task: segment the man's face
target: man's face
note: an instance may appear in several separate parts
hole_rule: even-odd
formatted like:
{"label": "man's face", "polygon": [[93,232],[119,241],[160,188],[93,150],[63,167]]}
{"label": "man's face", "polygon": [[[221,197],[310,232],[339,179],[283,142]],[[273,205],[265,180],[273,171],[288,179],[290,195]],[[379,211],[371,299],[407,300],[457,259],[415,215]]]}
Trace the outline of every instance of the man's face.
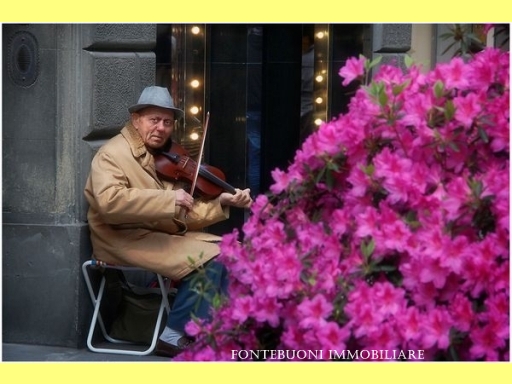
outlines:
{"label": "man's face", "polygon": [[170,137],[173,131],[174,125],[174,112],[166,109],[155,107],[149,107],[132,114],[132,123],[139,133],[146,146],[153,149],[158,149],[164,145]]}

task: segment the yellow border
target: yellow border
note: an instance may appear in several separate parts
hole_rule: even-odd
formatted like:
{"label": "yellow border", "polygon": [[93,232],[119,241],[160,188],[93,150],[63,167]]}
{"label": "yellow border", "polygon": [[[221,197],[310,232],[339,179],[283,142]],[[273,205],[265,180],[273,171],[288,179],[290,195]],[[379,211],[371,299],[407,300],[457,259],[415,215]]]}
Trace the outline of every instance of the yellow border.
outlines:
{"label": "yellow border", "polygon": [[[92,0],[83,2],[27,0],[8,9],[3,5],[0,21],[6,23],[22,23],[85,22],[106,23],[119,22],[182,23],[195,22],[202,23],[227,22],[238,23],[261,22],[300,22],[331,23],[350,22],[354,23],[393,22],[416,23],[483,22],[509,22],[508,0],[499,0],[487,4],[479,3],[477,7],[468,2],[460,2],[441,0],[429,0],[424,2],[389,0],[370,0],[357,2],[341,1],[305,2],[276,0],[261,0],[248,2],[243,0],[152,1],[146,2]],[[508,382],[512,376],[512,364],[508,363],[293,363],[76,363],[4,363],[0,364],[0,376],[4,382],[27,383],[50,382],[54,384],[67,383],[133,383],[142,384],[164,382],[191,383],[229,383],[262,382],[316,383],[321,382],[394,384],[424,382],[435,384],[461,382],[466,384],[487,382],[500,383]]]}
{"label": "yellow border", "polygon": [[317,23],[354,22],[421,22],[430,23],[435,22],[446,23],[466,21],[471,22],[510,22],[511,18],[508,9],[508,0],[496,0],[487,6],[483,2],[473,5],[469,2],[438,0],[431,0],[420,2],[405,0],[368,0],[359,2],[326,0],[319,2],[308,2],[293,0],[254,0],[249,2],[244,0],[220,0],[166,1],[158,0],[149,2],[92,0],[80,2],[57,0],[38,1],[27,0],[19,3],[13,2],[10,8],[3,6],[0,21],[10,23],[35,22],[147,22],[162,23],[179,22],[183,23],[230,22],[238,23],[261,22],[313,22]]}
{"label": "yellow border", "polygon": [[127,384],[133,383],[140,384],[161,382],[190,383],[221,383],[225,384],[260,383],[320,383],[324,382],[343,383],[371,383],[388,384],[433,383],[437,384],[450,383],[509,383],[512,371],[512,363],[373,363],[368,362],[356,363],[341,362],[337,363],[266,363],[262,362],[246,363],[171,363],[125,363],[4,363],[0,365],[3,378],[8,378],[6,382],[27,383],[39,382],[57,384],[81,383],[88,384],[118,383]]}

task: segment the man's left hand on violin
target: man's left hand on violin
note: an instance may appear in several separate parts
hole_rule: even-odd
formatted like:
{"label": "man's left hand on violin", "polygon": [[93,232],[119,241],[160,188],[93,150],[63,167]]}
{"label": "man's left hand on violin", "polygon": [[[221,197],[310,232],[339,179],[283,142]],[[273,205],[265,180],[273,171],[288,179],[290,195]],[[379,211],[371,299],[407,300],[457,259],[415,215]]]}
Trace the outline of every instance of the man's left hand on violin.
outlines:
{"label": "man's left hand on violin", "polygon": [[220,198],[220,203],[223,205],[227,205],[235,207],[244,208],[249,208],[253,201],[250,195],[250,189],[248,188],[243,190],[235,188],[236,193],[232,194],[228,192],[221,193]]}

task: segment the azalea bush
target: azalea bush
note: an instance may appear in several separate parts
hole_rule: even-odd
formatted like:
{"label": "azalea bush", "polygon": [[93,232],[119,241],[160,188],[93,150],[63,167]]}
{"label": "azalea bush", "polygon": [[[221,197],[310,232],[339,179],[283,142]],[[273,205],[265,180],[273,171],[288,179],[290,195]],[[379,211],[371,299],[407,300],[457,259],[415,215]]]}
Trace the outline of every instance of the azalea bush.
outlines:
{"label": "azalea bush", "polygon": [[370,82],[365,81],[378,62],[361,57],[349,59],[339,73],[345,86],[355,80],[362,83],[350,102],[348,112],[323,125],[305,141],[287,170],[276,169],[272,174],[274,181],[268,194],[258,196],[241,234],[236,231],[223,237],[220,259],[227,265],[230,275],[229,299],[215,301],[212,322],[191,321],[186,331],[197,340],[193,348],[178,356],[182,360],[233,360],[233,350],[297,350],[324,351],[323,357],[332,356],[328,351],[423,350],[425,360],[509,360],[509,54],[496,49],[485,49],[467,61],[457,57],[425,73],[407,59],[407,70],[383,64]]}

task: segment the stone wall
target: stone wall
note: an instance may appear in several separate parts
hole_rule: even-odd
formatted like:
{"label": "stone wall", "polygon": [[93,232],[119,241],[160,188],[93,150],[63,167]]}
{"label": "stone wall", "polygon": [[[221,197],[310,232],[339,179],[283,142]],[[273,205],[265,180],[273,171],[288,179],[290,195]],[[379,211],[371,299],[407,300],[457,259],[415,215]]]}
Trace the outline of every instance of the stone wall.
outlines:
{"label": "stone wall", "polygon": [[372,36],[373,57],[382,56],[382,59],[379,65],[388,64],[398,65],[404,67],[405,67],[404,61],[405,55],[411,48],[412,30],[412,24],[374,24]]}
{"label": "stone wall", "polygon": [[156,37],[156,25],[132,24],[3,24],[3,106],[3,259],[3,297],[2,304],[3,342],[82,347],[85,342],[85,334],[92,307],[86,293],[80,266],[91,254],[86,217],[87,206],[82,192],[94,150],[103,142],[117,132],[128,118],[127,107],[134,102],[144,87],[154,82],[155,57],[152,51]]}

